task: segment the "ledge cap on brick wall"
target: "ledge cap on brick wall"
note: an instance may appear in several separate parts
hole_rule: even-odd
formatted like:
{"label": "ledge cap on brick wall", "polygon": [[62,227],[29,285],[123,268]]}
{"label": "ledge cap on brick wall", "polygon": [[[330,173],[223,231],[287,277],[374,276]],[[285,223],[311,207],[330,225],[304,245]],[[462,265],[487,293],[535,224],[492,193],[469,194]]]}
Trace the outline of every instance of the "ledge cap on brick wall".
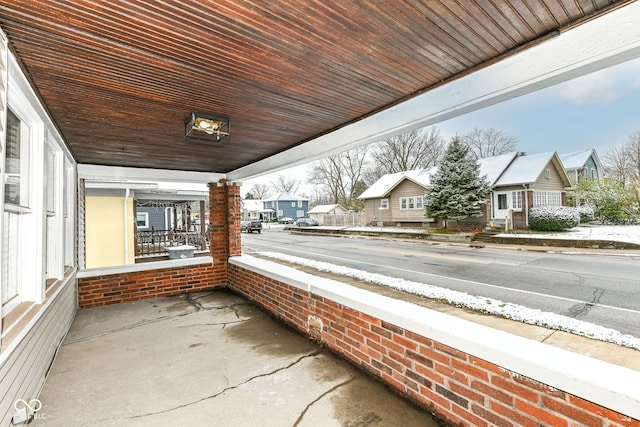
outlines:
{"label": "ledge cap on brick wall", "polygon": [[77,278],[85,278],[134,272],[156,270],[171,268],[191,266],[206,264],[212,264],[214,259],[210,256],[199,257],[158,261],[116,266],[95,268],[78,271]]}
{"label": "ledge cap on brick wall", "polygon": [[322,297],[441,343],[552,387],[572,394],[634,418],[640,420],[640,372],[515,335],[407,302],[388,297],[327,278],[312,275],[275,262],[246,255],[229,258],[229,263],[286,284]]}

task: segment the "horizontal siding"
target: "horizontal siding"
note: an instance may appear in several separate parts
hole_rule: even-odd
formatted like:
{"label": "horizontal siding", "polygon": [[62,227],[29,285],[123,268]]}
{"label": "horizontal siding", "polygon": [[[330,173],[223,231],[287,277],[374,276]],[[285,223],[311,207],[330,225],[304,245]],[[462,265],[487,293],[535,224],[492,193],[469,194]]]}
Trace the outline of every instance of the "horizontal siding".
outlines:
{"label": "horizontal siding", "polygon": [[422,209],[400,210],[400,197],[412,197],[421,196],[424,198],[426,192],[425,188],[409,180],[406,179],[396,187],[392,192],[390,198],[390,203],[394,222],[421,222],[426,221],[425,210]]}
{"label": "horizontal siding", "polygon": [[1,387],[0,392],[0,425],[11,425],[11,421],[14,411],[13,405],[16,399],[22,398],[26,400],[37,397],[44,383],[46,374],[60,344],[70,327],[76,313],[77,301],[75,274],[61,288],[58,293],[43,305],[37,315],[37,319],[30,329],[17,345],[6,350],[9,354],[1,353],[0,380]]}
{"label": "horizontal siding", "polygon": [[546,179],[544,170],[535,182],[533,187],[537,190],[556,191],[563,191],[564,187],[562,180],[559,173],[551,161],[544,167],[550,170],[550,177]]}

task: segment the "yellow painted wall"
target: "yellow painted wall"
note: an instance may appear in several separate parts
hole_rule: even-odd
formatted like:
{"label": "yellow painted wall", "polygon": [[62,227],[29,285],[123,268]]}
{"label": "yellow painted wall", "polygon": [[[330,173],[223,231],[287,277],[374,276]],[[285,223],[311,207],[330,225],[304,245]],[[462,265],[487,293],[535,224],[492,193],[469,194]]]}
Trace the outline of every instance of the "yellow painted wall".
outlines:
{"label": "yellow painted wall", "polygon": [[128,260],[125,259],[124,202],[124,197],[87,197],[85,210],[86,230],[86,268],[104,267],[135,263],[135,256],[133,208],[134,200],[130,197],[127,201],[128,245]]}

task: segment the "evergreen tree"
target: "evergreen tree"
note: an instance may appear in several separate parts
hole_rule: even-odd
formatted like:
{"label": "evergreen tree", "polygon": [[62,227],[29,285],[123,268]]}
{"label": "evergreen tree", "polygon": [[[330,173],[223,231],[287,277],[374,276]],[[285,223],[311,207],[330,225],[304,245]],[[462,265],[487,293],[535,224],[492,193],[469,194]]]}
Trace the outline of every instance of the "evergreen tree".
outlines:
{"label": "evergreen tree", "polygon": [[490,188],[485,176],[480,177],[479,164],[469,153],[469,148],[455,137],[449,145],[441,163],[431,179],[431,184],[425,197],[426,216],[438,219],[447,220],[456,220],[460,231],[460,220],[471,217],[480,217],[483,213],[483,208],[486,204]]}

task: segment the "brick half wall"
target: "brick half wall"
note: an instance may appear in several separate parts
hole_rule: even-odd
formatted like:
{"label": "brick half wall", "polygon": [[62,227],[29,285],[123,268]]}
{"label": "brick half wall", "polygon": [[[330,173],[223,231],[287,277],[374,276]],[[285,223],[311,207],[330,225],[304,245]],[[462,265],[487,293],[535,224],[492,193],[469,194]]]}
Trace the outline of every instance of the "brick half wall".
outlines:
{"label": "brick half wall", "polygon": [[489,328],[408,303],[396,300],[253,257],[244,256],[230,259],[229,286],[265,308],[287,323],[335,351],[449,422],[464,426],[530,426],[551,425],[557,427],[582,426],[639,426],[640,402],[640,372],[603,362]]}
{"label": "brick half wall", "polygon": [[178,261],[163,261],[109,268],[86,270],[78,274],[78,307],[86,308],[133,301],[150,298],[161,297],[214,288],[216,282],[220,287],[227,284],[215,280],[216,278],[211,257],[194,258],[186,263],[182,260]]}

